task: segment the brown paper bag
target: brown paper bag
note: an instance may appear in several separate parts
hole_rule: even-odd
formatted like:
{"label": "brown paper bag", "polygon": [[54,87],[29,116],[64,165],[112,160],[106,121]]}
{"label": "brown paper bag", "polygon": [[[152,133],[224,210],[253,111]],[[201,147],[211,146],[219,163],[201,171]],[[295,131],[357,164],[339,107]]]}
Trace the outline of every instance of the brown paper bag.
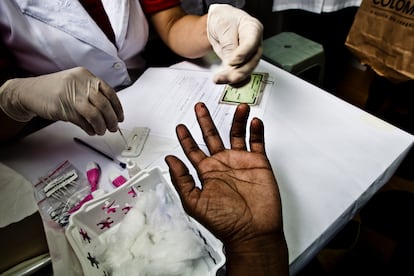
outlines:
{"label": "brown paper bag", "polygon": [[414,79],[414,1],[402,0],[363,0],[357,12],[352,26],[347,37],[345,44],[348,48],[360,61],[360,62],[369,66],[379,75],[385,77],[394,82],[399,82]]}

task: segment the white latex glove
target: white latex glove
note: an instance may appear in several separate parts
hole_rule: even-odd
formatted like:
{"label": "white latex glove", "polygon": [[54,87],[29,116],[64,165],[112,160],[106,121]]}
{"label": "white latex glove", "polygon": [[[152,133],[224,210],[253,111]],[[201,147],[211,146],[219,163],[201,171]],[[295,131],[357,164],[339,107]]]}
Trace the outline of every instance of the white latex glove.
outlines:
{"label": "white latex glove", "polygon": [[214,80],[217,83],[225,83],[236,84],[248,79],[260,60],[262,53],[263,26],[258,20],[242,10],[227,4],[212,4],[209,8],[207,22],[207,29],[208,39],[218,57],[222,60],[224,67],[215,75]]}
{"label": "white latex glove", "polygon": [[14,79],[9,80],[0,87],[0,108],[11,118],[17,121],[26,122],[36,116],[55,121],[60,120],[69,121],[77,125],[90,135],[98,134],[103,135],[107,129],[112,132],[117,131],[118,126],[118,122],[123,121],[123,109],[115,91],[108,85],[83,67],[77,67],[71,69],[37,77]]}

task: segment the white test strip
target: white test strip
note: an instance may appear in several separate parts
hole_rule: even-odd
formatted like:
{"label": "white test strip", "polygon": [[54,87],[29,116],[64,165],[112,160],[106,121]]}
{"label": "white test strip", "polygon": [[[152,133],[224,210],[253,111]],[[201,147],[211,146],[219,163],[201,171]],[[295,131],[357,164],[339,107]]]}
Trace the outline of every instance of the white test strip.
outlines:
{"label": "white test strip", "polygon": [[136,157],[140,155],[148,136],[150,132],[150,128],[146,127],[135,127],[129,134],[127,140],[127,144],[124,150],[122,151],[121,156],[126,157]]}

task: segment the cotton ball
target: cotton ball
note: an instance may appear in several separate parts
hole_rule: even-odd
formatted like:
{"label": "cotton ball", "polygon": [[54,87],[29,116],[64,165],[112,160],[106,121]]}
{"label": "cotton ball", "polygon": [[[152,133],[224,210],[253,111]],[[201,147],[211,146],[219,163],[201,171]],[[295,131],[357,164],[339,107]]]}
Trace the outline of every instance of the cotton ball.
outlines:
{"label": "cotton ball", "polygon": [[[139,235],[146,223],[146,218],[144,214],[137,208],[131,208],[129,212],[125,217],[119,227],[116,234],[111,236],[112,237],[111,244],[118,247],[127,248],[133,243],[137,235]],[[141,204],[145,204],[145,200],[143,200]],[[133,231],[130,230],[133,229]]]}
{"label": "cotton ball", "polygon": [[207,254],[204,248],[204,245],[200,237],[189,226],[185,217],[175,217],[169,228],[159,229],[155,227],[153,228],[155,232],[154,235],[158,242],[153,246],[155,247],[150,258],[162,260],[164,262],[184,261],[186,260],[198,258]]}
{"label": "cotton ball", "polygon": [[[119,225],[118,230],[114,233],[111,231],[107,231],[104,236],[103,244],[105,247],[105,251],[99,255],[103,256],[98,258],[106,261],[108,267],[116,267],[132,258],[133,257],[129,250],[130,246],[145,228],[145,218],[144,214],[140,211],[140,207],[145,206],[146,202],[145,197],[136,204],[135,208],[131,208],[128,214]],[[132,228],[135,231],[131,231]]]}
{"label": "cotton ball", "polygon": [[142,194],[120,225],[117,232],[106,242],[107,249],[102,258],[106,267],[111,267],[111,275],[189,275],[206,275],[208,271],[208,266],[205,259],[208,255],[203,242],[197,230],[193,230],[190,226],[190,221],[180,206],[176,204],[164,185],[160,184],[153,190],[149,190]]}
{"label": "cotton ball", "polygon": [[182,275],[193,266],[193,260],[199,258],[208,256],[200,237],[189,226],[189,222],[187,218],[181,210],[160,204],[151,215],[151,222],[148,228],[148,235],[151,239],[152,243],[147,248],[146,254],[148,259],[152,261],[148,264],[150,271],[156,271],[160,274],[167,273],[171,275]]}

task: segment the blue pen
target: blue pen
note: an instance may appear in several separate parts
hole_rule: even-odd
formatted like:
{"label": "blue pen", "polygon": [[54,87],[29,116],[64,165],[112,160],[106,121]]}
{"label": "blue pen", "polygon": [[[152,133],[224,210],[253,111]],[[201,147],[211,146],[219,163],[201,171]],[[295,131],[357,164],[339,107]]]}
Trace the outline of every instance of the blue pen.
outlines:
{"label": "blue pen", "polygon": [[73,137],[74,141],[85,146],[99,154],[116,163],[121,166],[121,168],[125,169],[126,167],[126,163],[123,162],[101,151],[91,145],[80,139],[76,137]]}

